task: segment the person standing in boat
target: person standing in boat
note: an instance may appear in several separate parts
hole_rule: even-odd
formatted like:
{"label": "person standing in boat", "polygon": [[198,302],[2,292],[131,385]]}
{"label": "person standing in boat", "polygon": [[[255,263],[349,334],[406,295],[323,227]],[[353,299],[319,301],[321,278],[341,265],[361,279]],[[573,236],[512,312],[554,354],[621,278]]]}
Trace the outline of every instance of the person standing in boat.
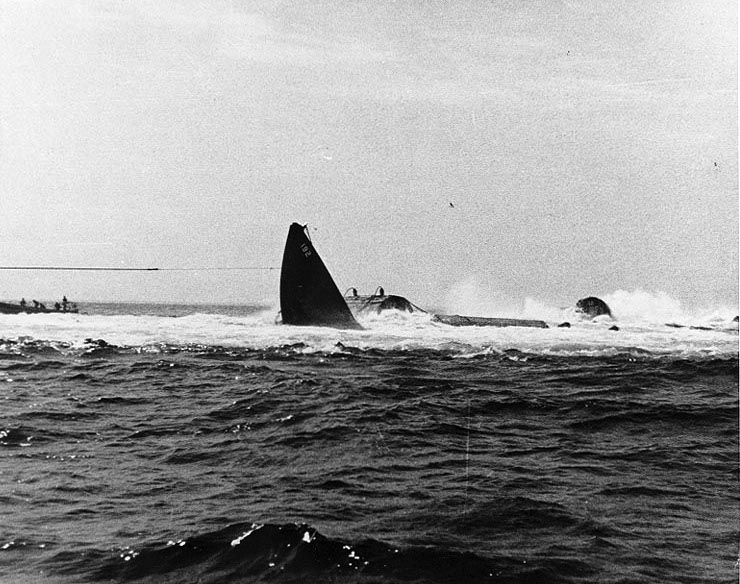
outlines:
{"label": "person standing in boat", "polygon": [[20,306],[22,307],[26,307],[27,303],[25,299],[26,298],[22,298],[20,302]]}
{"label": "person standing in boat", "polygon": [[67,311],[67,309],[68,301],[66,295],[64,295],[62,301],[62,309],[63,311]]}

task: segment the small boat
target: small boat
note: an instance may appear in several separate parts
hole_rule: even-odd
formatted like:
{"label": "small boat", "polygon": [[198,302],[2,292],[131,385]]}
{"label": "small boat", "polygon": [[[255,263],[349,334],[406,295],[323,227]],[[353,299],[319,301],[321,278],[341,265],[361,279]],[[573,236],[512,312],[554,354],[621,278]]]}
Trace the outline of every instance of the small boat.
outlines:
{"label": "small boat", "polygon": [[15,314],[58,313],[79,313],[79,311],[75,304],[69,304],[65,306],[59,305],[59,308],[47,308],[44,304],[40,303],[37,305],[17,304],[2,302],[0,302],[0,314]]}

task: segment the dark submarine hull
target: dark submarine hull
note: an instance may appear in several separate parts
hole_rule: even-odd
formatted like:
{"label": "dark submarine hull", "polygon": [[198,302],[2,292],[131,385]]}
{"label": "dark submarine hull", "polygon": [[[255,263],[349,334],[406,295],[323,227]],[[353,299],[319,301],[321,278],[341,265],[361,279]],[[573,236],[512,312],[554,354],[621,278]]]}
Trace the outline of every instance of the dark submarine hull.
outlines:
{"label": "dark submarine hull", "polygon": [[[389,310],[395,310],[412,313],[416,312],[429,313],[412,303],[403,296],[393,295],[386,295],[381,287],[375,295],[357,295],[352,287],[349,294],[345,294],[345,301],[356,318],[369,313],[379,313]],[[432,313],[432,321],[459,327],[467,326],[490,327],[515,327],[548,328],[547,324],[542,320],[483,317],[438,314]]]}
{"label": "dark submarine hull", "polygon": [[[429,313],[418,307],[402,296],[386,294],[380,286],[373,295],[358,295],[356,289],[350,288],[346,295],[342,296],[333,279],[310,240],[305,226],[294,222],[290,227],[283,257],[280,280],[280,318],[283,324],[302,326],[318,326],[359,330],[363,328],[356,319],[368,314],[379,313],[389,310]],[[460,327],[510,327],[549,328],[547,323],[541,320],[438,314],[431,313],[432,320],[446,325]],[[581,314],[591,317],[602,315],[612,316],[609,307],[601,300],[595,297],[588,297],[578,301],[576,309]],[[559,326],[569,326],[567,322]]]}

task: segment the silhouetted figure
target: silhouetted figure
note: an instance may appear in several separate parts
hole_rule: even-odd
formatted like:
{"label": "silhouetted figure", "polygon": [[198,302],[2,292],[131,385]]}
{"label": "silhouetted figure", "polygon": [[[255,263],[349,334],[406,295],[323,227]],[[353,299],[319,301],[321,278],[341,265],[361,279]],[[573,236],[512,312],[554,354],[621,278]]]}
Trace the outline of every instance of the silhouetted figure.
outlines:
{"label": "silhouetted figure", "polygon": [[26,307],[27,303],[25,300],[25,298],[22,298],[20,302],[20,306],[25,307]]}

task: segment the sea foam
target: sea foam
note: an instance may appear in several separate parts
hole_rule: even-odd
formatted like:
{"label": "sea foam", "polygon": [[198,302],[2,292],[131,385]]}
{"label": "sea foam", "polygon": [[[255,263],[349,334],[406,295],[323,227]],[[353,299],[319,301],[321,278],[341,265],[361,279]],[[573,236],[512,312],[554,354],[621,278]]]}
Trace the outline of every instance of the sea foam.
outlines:
{"label": "sea foam", "polygon": [[[45,343],[82,351],[92,343],[102,339],[108,345],[144,350],[157,350],[161,347],[180,347],[203,346],[261,350],[294,345],[301,352],[337,352],[345,349],[407,351],[428,349],[462,355],[516,351],[545,355],[599,356],[626,353],[689,357],[736,356],[738,352],[737,325],[718,311],[705,316],[685,314],[677,303],[657,295],[616,293],[605,298],[612,301],[616,318],[583,319],[569,309],[555,309],[532,302],[525,312],[513,315],[528,318],[545,317],[551,328],[542,329],[519,327],[456,327],[434,322],[430,314],[390,311],[360,318],[364,330],[350,331],[318,327],[298,327],[275,324],[276,311],[271,309],[245,310],[243,314],[202,313],[194,306],[191,313],[176,317],[151,314],[66,314],[0,315],[0,328],[6,341]],[[571,328],[557,328],[562,319],[571,322]],[[655,311],[650,307],[662,301],[663,311]],[[708,326],[698,329],[689,327],[699,322]],[[686,324],[682,328],[666,324]]]}

